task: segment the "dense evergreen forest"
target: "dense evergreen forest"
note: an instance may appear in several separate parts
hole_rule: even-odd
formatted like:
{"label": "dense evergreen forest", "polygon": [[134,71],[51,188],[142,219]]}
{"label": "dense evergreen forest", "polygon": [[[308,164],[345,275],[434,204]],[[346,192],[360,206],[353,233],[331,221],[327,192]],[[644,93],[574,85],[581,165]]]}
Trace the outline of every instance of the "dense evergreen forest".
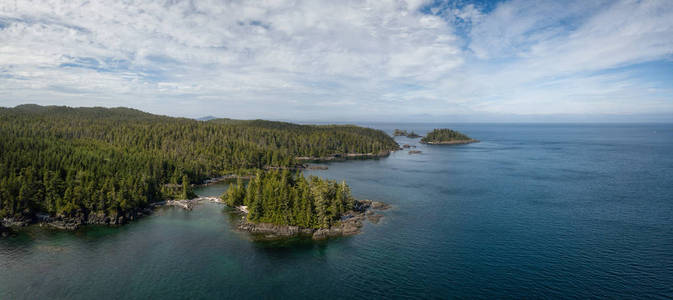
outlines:
{"label": "dense evergreen forest", "polygon": [[441,143],[459,141],[476,141],[471,138],[457,131],[449,129],[434,129],[433,131],[429,132],[426,136],[421,139],[420,143]]}
{"label": "dense evergreen forest", "polygon": [[382,131],[348,125],[315,126],[257,120],[249,121],[222,119],[203,121],[154,115],[127,108],[75,108],[55,106],[20,105],[14,108],[0,108],[0,217],[28,217],[38,212],[54,215],[84,214],[99,212],[114,214],[166,199],[190,197],[190,184],[200,183],[205,179],[231,173],[249,174],[266,167],[286,167],[296,165],[295,156],[327,156],[342,153],[376,153],[397,149],[398,145]]}
{"label": "dense evergreen forest", "polygon": [[255,223],[270,223],[284,225],[300,226],[306,228],[328,228],[340,219],[342,214],[352,209],[354,204],[354,199],[351,195],[350,189],[346,183],[327,180],[312,176],[307,179],[303,175],[294,176],[286,170],[284,171],[258,172],[256,176],[245,186],[240,179],[235,185],[231,185],[227,191],[222,197],[229,206],[246,205],[249,212],[247,216],[248,220]]}

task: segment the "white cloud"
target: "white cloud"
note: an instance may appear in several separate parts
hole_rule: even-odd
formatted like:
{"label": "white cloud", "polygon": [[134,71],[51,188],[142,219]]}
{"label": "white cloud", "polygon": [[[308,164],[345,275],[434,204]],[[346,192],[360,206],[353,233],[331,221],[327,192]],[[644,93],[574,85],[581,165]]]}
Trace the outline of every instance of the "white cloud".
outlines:
{"label": "white cloud", "polygon": [[604,3],[583,1],[558,3],[519,1],[512,1],[500,5],[472,28],[470,49],[474,51],[478,64],[472,69],[470,82],[475,84],[474,88],[483,91],[477,96],[494,101],[480,104],[478,109],[491,112],[554,113],[620,113],[673,112],[672,94],[670,87],[665,97],[652,95],[647,89],[650,84],[627,68],[639,63],[670,58],[673,51],[673,1],[611,1]]}
{"label": "white cloud", "polygon": [[[508,1],[487,12],[472,4],[443,11],[430,7],[431,14],[422,13],[426,1],[41,1],[1,1],[0,6],[0,105],[9,106],[27,102],[48,104],[130,106],[165,114],[198,116],[206,113],[237,117],[361,119],[369,115],[440,114],[492,112],[503,113],[609,113],[673,111],[671,88],[658,85],[627,70],[613,70],[634,64],[671,58],[673,41],[673,1],[610,1],[602,2]],[[454,19],[468,23],[467,28],[456,28]]]}

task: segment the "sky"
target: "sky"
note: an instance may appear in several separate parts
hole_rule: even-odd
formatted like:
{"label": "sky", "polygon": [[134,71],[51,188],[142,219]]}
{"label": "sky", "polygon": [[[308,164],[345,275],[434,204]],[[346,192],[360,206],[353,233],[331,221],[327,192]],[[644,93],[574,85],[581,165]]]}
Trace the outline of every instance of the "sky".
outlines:
{"label": "sky", "polygon": [[24,103],[77,106],[131,107],[158,114],[191,117],[211,116],[248,119],[256,118],[307,121],[478,121],[673,121],[673,0],[548,1],[425,1],[421,0],[329,1],[227,1],[1,0],[0,5],[0,106],[11,107]]}

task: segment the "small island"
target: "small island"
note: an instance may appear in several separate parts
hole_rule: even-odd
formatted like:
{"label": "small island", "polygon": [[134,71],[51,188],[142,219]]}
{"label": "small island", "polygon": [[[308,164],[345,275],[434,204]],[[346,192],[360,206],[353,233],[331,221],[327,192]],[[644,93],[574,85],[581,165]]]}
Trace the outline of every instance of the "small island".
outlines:
{"label": "small island", "polygon": [[405,136],[409,138],[417,138],[422,137],[413,131],[409,132],[408,132],[405,130],[395,129],[393,133],[393,136]]}
{"label": "small island", "polygon": [[357,234],[363,223],[366,218],[375,224],[383,216],[375,213],[371,210],[381,210],[389,208],[389,205],[379,202],[367,200],[355,200],[351,194],[350,187],[344,182],[339,183],[335,181],[323,179],[313,176],[306,178],[302,175],[294,175],[286,170],[280,171],[259,172],[246,186],[241,179],[230,186],[222,197],[227,206],[237,208],[244,216],[238,225],[238,229],[252,234],[254,239],[261,240],[269,240],[293,237],[309,237],[315,240],[325,239],[331,237],[347,236]]}
{"label": "small island", "polygon": [[430,132],[424,137],[419,142],[424,144],[439,145],[450,145],[465,144],[474,143],[479,141],[471,138],[466,135],[454,130],[448,129],[435,129]]}

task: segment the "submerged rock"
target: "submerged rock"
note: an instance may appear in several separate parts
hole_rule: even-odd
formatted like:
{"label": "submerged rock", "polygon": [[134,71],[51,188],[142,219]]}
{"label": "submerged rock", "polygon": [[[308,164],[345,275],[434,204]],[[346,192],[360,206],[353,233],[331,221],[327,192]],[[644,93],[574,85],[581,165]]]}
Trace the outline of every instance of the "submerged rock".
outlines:
{"label": "submerged rock", "polygon": [[369,221],[375,224],[377,224],[383,216],[384,215],[378,214],[370,214],[372,215],[368,215],[367,217]]}
{"label": "submerged rock", "polygon": [[371,208],[373,209],[380,210],[386,210],[392,207],[392,206],[386,203],[375,201],[374,200],[371,204]]}

